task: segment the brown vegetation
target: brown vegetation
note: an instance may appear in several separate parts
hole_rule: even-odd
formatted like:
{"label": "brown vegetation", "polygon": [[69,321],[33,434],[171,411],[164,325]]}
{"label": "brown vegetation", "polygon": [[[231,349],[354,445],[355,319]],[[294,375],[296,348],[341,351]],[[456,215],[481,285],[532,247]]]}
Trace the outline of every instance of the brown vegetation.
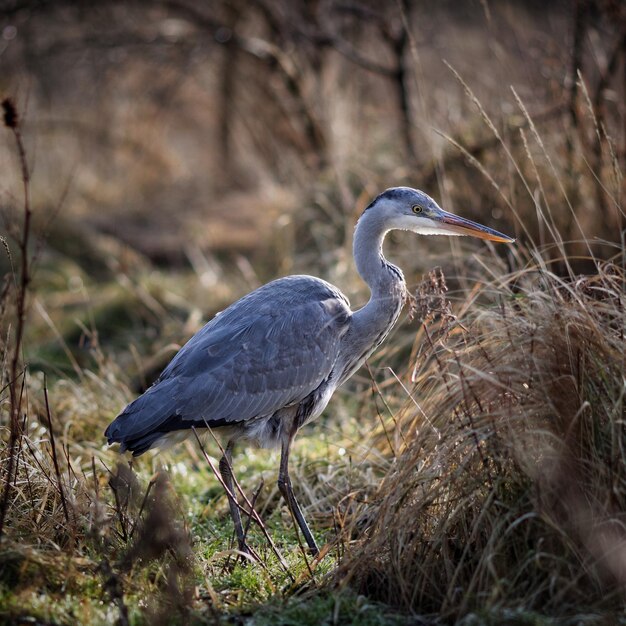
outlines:
{"label": "brown vegetation", "polygon": [[[447,339],[436,344],[428,341],[417,359],[411,395],[419,400],[419,410],[405,408],[397,426],[405,443],[376,493],[353,519],[357,525],[361,514],[373,521],[340,566],[339,578],[369,596],[417,612],[458,619],[469,611],[491,611],[504,608],[566,616],[586,611],[622,610],[626,585],[624,519],[626,491],[626,459],[624,455],[624,314],[625,274],[621,264],[604,263],[596,276],[563,281],[541,263],[500,277],[480,289],[462,307],[466,312],[446,331]],[[499,302],[489,309],[476,308],[477,299],[497,289]]]}

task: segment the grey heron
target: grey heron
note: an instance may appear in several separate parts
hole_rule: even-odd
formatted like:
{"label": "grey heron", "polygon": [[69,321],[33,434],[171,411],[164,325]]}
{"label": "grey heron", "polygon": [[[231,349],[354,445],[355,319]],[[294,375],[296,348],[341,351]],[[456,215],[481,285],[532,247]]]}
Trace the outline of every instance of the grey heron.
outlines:
{"label": "grey heron", "polygon": [[240,549],[247,551],[233,480],[232,451],[237,441],[267,447],[274,445],[281,447],[278,487],[299,526],[313,555],[319,550],[293,492],[288,469],[290,447],[299,428],[323,412],[335,389],[352,376],[387,336],[397,321],[408,294],[402,271],[383,256],[383,241],[389,230],[400,229],[423,235],[469,235],[497,242],[513,243],[514,239],[482,225],[444,211],[426,193],[407,187],[394,187],[378,195],[361,214],[354,231],[353,252],[356,269],[372,293],[364,307],[352,312],[348,300],[334,285],[313,276],[297,275],[277,279],[251,292],[214,317],[184,345],[146,393],[131,402],[104,432],[109,444],[120,442],[122,451],[130,450],[135,457],[190,429],[209,427],[222,433],[226,444],[219,464]]}

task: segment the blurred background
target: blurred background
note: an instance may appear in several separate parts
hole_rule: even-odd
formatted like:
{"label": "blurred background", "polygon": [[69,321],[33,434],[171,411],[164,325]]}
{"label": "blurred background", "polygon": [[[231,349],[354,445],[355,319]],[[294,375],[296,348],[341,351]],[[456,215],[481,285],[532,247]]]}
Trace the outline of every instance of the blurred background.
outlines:
{"label": "blurred background", "polygon": [[[161,323],[165,309],[190,319],[185,335],[234,296],[277,275],[311,270],[338,282],[352,295],[360,293],[350,262],[350,238],[355,218],[372,197],[387,187],[404,184],[424,189],[447,208],[543,246],[554,243],[538,215],[547,209],[564,242],[589,238],[599,257],[610,257],[623,220],[616,200],[623,191],[621,171],[626,153],[625,60],[626,8],[622,2],[607,0],[518,1],[366,2],[269,0],[89,2],[5,1],[0,4],[0,92],[17,103],[32,175],[31,196],[36,231],[46,239],[37,251],[36,283],[58,295],[45,305],[50,319],[42,326],[35,357],[50,365],[68,366],[57,339],[62,335],[73,352],[88,329],[127,346],[129,321],[143,331]],[[21,180],[10,133],[0,134],[0,209],[9,235],[21,218]],[[397,234],[391,247],[411,250],[403,262],[423,272],[418,245]],[[522,174],[530,173],[533,188],[524,188],[506,151],[517,155]],[[551,156],[538,171],[531,157],[543,151]],[[565,243],[572,255],[588,251],[589,244]],[[92,318],[77,310],[88,300]],[[167,335],[156,352],[174,338]],[[80,323],[67,324],[74,312]]]}

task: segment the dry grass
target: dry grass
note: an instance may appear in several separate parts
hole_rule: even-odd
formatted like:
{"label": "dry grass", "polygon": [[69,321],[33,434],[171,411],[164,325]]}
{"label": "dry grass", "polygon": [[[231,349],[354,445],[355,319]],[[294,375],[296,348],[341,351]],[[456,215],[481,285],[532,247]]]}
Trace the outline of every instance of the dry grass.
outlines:
{"label": "dry grass", "polygon": [[420,357],[411,394],[420,400],[421,411],[414,411],[397,425],[405,443],[373,501],[361,512],[374,520],[340,567],[339,578],[371,597],[416,612],[457,619],[471,611],[509,608],[565,616],[580,612],[623,608],[625,579],[626,441],[624,437],[624,298],[626,279],[622,266],[607,262],[596,276],[566,282],[540,265],[502,276],[498,284],[486,284],[471,300],[497,292],[496,304],[488,309],[467,305],[455,328]]}

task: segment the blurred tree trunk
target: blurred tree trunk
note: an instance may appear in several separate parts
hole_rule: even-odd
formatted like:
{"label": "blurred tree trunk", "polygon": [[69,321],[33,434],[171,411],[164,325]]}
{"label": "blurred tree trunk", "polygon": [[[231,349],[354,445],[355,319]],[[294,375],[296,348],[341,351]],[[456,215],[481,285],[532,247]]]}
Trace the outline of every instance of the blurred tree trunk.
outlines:
{"label": "blurred tree trunk", "polygon": [[327,14],[324,26],[318,35],[318,39],[321,45],[329,46],[349,61],[367,71],[385,78],[389,80],[396,95],[399,119],[400,142],[405,156],[413,168],[417,163],[417,155],[414,147],[410,81],[411,77],[411,68],[409,55],[411,39],[408,29],[411,23],[412,0],[400,0],[393,5],[395,10],[388,14],[383,5],[373,8],[357,2],[346,4],[336,7],[338,14],[350,15],[359,29],[370,23],[375,24],[382,39],[390,49],[393,59],[391,64],[382,63],[363,54],[335,28],[333,16]]}
{"label": "blurred tree trunk", "polygon": [[224,27],[218,40],[222,40],[224,45],[221,63],[219,69],[219,77],[218,128],[220,160],[219,165],[221,172],[220,180],[216,181],[218,187],[228,187],[236,176],[234,169],[232,142],[232,134],[233,122],[236,112],[234,104],[236,100],[236,89],[238,58],[238,51],[232,40],[232,33],[236,31],[237,25],[240,19],[240,11],[238,5],[230,2],[227,6],[228,20],[228,26]]}
{"label": "blurred tree trunk", "polygon": [[393,40],[392,45],[396,57],[395,82],[399,106],[401,129],[401,140],[403,144],[405,153],[412,167],[417,164],[417,157],[412,136],[413,130],[409,82],[410,82],[410,67],[407,61],[407,50],[409,42],[409,36],[404,26]]}

